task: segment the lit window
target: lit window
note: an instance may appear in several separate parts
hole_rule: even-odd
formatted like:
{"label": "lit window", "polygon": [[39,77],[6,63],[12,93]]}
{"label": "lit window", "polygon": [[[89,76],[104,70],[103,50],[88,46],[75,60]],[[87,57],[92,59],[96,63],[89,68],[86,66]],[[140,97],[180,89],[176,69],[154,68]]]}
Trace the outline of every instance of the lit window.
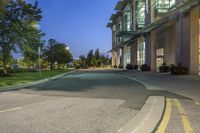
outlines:
{"label": "lit window", "polygon": [[124,27],[125,31],[130,31],[131,29],[131,12],[126,12],[124,18]]}
{"label": "lit window", "polygon": [[170,7],[174,6],[176,1],[177,0],[170,0]]}
{"label": "lit window", "polygon": [[159,48],[161,49],[157,49],[157,56],[164,56],[164,48]]}
{"label": "lit window", "polygon": [[139,66],[146,64],[145,63],[145,42],[140,43],[138,44],[137,57],[137,62]]}

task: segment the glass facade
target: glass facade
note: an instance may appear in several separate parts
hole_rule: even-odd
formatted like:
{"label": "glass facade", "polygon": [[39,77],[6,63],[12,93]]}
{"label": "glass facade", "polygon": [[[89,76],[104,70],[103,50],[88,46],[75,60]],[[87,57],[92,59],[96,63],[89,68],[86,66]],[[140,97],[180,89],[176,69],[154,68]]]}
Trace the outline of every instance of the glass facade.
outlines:
{"label": "glass facade", "polygon": [[138,42],[137,53],[137,62],[139,66],[146,64],[145,63],[145,42],[140,42],[139,44]]}
{"label": "glass facade", "polygon": [[169,11],[169,9],[175,5],[175,0],[156,0],[155,4],[155,8],[158,13],[164,13]]}
{"label": "glass facade", "polygon": [[170,7],[173,7],[175,5],[176,1],[177,0],[170,0]]}
{"label": "glass facade", "polygon": [[137,0],[136,3],[136,24],[137,22],[136,26],[138,29],[139,27],[139,29],[144,27],[145,25],[145,0]]}
{"label": "glass facade", "polygon": [[131,31],[131,12],[125,12],[124,19],[124,30],[127,31]]}
{"label": "glass facade", "polygon": [[113,25],[112,30],[113,34],[112,32],[112,40],[114,45],[116,45],[117,40],[116,39],[116,25]]}

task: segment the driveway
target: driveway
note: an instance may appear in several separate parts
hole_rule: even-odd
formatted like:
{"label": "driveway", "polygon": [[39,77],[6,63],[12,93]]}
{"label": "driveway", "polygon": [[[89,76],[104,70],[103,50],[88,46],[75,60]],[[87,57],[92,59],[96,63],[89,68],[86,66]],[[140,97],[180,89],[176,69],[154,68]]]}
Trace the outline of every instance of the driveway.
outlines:
{"label": "driveway", "polygon": [[147,90],[141,83],[124,78],[117,71],[110,71],[102,70],[100,71],[81,71],[72,73],[55,80],[38,85],[20,89],[13,91],[9,91],[0,93],[0,133],[36,133],[53,133],[57,132],[78,133],[115,133],[130,120],[131,120],[142,107],[149,96],[165,96],[169,98],[186,98],[184,97],[167,91]]}

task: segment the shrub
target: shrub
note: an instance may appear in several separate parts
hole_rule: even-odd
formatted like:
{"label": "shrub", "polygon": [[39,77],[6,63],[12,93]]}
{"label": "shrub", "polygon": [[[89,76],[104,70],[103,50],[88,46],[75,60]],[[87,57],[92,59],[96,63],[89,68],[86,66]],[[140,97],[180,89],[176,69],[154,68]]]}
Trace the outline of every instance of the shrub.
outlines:
{"label": "shrub", "polygon": [[133,69],[133,65],[131,64],[127,64],[126,67],[127,70],[132,70]]}
{"label": "shrub", "polygon": [[138,70],[138,65],[134,65],[133,68],[134,70]]}
{"label": "shrub", "polygon": [[13,69],[9,68],[7,68],[5,72],[4,69],[0,69],[0,77],[13,76],[14,76],[14,72]]}
{"label": "shrub", "polygon": [[0,69],[0,77],[4,76],[5,74],[4,75],[4,70],[2,69]]}
{"label": "shrub", "polygon": [[140,67],[141,71],[150,71],[151,70],[149,66],[146,64],[145,64]]}
{"label": "shrub", "polygon": [[165,64],[167,63],[163,63],[163,65],[159,67],[159,72],[169,72],[170,71],[170,67]]}
{"label": "shrub", "polygon": [[117,65],[112,66],[115,68],[117,68]]}
{"label": "shrub", "polygon": [[176,66],[172,64],[171,63],[170,71],[172,75],[184,75],[188,74],[188,68],[187,67],[183,67],[181,64],[180,62],[178,66]]}
{"label": "shrub", "polygon": [[28,72],[38,72],[38,69],[36,68],[18,68],[14,70],[15,73],[19,73]]}
{"label": "shrub", "polygon": [[124,68],[122,64],[121,63],[118,67],[119,69],[123,69]]}

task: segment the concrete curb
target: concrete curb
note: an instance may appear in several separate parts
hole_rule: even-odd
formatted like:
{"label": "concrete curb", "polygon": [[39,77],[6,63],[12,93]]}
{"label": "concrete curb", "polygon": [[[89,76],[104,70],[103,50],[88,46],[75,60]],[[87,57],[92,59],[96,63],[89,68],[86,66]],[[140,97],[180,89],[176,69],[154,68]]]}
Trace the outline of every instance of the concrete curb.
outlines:
{"label": "concrete curb", "polygon": [[18,89],[31,86],[36,85],[47,82],[53,80],[57,79],[73,72],[77,70],[75,70],[73,71],[67,72],[56,76],[44,79],[38,81],[32,82],[21,84],[10,86],[4,87],[0,87],[0,92],[9,91],[14,90],[18,90]]}
{"label": "concrete curb", "polygon": [[132,119],[125,125],[119,130],[119,133],[150,133],[154,132],[162,119],[163,113],[164,113],[165,105],[165,98],[162,96],[150,96],[147,100],[142,108],[136,115],[133,119]]}

